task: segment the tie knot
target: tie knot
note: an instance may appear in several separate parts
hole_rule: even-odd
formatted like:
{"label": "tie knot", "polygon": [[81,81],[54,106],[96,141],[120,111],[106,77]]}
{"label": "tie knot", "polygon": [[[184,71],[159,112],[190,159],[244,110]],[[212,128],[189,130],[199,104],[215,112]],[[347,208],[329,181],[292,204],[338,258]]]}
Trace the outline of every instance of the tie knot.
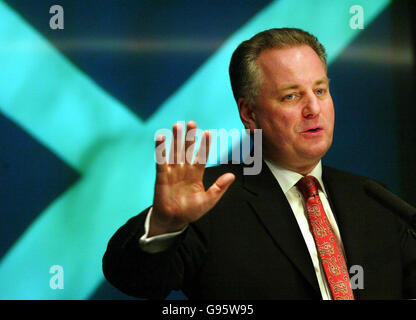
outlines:
{"label": "tie knot", "polygon": [[318,195],[318,189],[319,183],[315,177],[311,176],[306,176],[302,178],[296,183],[296,185],[299,189],[303,195],[306,200],[313,196]]}

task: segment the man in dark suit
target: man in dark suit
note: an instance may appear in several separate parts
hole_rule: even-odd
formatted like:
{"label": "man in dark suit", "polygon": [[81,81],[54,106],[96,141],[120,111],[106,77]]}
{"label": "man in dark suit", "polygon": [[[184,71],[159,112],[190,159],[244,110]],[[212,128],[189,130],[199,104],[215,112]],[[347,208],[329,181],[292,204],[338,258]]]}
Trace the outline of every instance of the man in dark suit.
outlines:
{"label": "man in dark suit", "polygon": [[[257,175],[244,175],[244,164],[231,164],[205,169],[210,139],[209,132],[205,132],[197,155],[192,159],[195,138],[192,134],[197,124],[188,122],[185,143],[181,139],[181,128],[177,124],[173,128],[173,141],[169,164],[166,160],[163,136],[156,143],[159,153],[153,206],[127,222],[111,239],[103,259],[104,276],[117,288],[130,295],[149,298],[164,298],[173,289],[181,289],[190,299],[388,299],[416,298],[416,240],[409,225],[403,221],[390,209],[366,193],[366,178],[323,166],[321,160],[333,142],[334,110],[327,76],[325,50],[315,37],[301,30],[287,28],[267,30],[242,43],[233,54],[230,65],[230,75],[233,91],[244,126],[252,132],[256,129],[262,129],[263,170]],[[353,286],[347,273],[352,269],[360,271],[360,285]],[[312,194],[307,194],[304,187],[313,183]]]}

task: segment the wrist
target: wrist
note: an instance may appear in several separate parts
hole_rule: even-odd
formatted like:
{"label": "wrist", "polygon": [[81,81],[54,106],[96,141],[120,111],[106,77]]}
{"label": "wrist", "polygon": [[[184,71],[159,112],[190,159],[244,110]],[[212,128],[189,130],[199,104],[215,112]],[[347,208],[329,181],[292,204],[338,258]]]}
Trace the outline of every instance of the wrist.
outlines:
{"label": "wrist", "polygon": [[160,219],[160,218],[157,213],[153,211],[150,218],[148,237],[151,237],[160,235],[164,234],[177,232],[183,230],[189,224],[183,222],[175,221],[175,219]]}

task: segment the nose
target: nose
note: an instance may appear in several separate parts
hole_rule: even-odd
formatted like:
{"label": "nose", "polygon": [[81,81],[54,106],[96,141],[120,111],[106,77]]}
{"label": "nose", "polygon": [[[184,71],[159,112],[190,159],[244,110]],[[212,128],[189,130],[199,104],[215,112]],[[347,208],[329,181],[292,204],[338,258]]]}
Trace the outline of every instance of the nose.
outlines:
{"label": "nose", "polygon": [[313,92],[307,92],[309,93],[305,94],[304,101],[305,102],[302,111],[303,116],[306,118],[313,118],[319,115],[319,114],[321,110],[319,99]]}

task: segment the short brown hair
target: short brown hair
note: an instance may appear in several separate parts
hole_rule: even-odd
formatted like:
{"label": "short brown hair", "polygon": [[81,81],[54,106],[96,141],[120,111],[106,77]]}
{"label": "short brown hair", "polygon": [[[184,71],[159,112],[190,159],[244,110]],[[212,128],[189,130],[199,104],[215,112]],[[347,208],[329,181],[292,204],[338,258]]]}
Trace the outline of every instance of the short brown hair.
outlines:
{"label": "short brown hair", "polygon": [[236,101],[240,98],[246,98],[250,104],[253,104],[259,89],[261,78],[261,74],[257,64],[257,58],[263,50],[275,48],[287,48],[302,45],[309,45],[317,54],[326,68],[326,54],[325,49],[315,36],[303,30],[295,28],[274,28],[258,33],[250,39],[241,43],[234,52],[230,61],[229,72],[233,94]]}

